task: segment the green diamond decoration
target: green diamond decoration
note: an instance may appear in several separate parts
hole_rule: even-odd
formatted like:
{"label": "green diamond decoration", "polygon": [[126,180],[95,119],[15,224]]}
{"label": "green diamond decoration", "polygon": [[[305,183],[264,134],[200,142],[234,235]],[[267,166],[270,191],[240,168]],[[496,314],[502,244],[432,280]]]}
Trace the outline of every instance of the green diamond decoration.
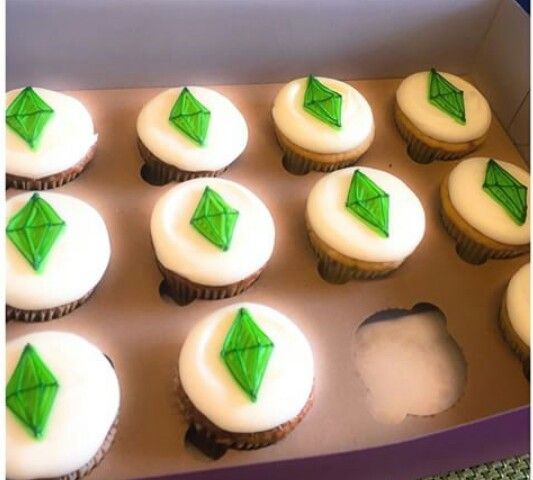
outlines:
{"label": "green diamond decoration", "polygon": [[38,439],[42,438],[52,409],[59,386],[58,381],[46,365],[36,350],[31,344],[27,344],[23,350],[13,373],[6,387],[6,404],[9,409],[31,432],[34,438]]}
{"label": "green diamond decoration", "polygon": [[9,221],[6,230],[7,236],[17,249],[29,263],[35,271],[40,272],[49,253],[66,225],[49,203],[44,200],[38,193],[34,193],[30,199]]}
{"label": "green diamond decoration", "polygon": [[37,147],[43,132],[54,111],[31,87],[25,87],[11,103],[6,111],[6,124],[17,134],[33,149]]}
{"label": "green diamond decoration", "polygon": [[482,188],[487,193],[506,211],[516,224],[521,225],[525,223],[527,216],[527,194],[528,188],[520,182],[493,159],[491,158],[487,163],[485,178]]}
{"label": "green diamond decoration", "polygon": [[170,113],[169,120],[174,126],[194,142],[201,146],[205,145],[211,115],[210,111],[200,102],[195,98],[187,87],[184,87],[173,106]]}
{"label": "green diamond decoration", "polygon": [[342,96],[338,93],[329,88],[318,80],[315,76],[309,75],[305,92],[303,108],[309,113],[330,126],[336,128],[341,128]]}
{"label": "green diamond decoration", "polygon": [[203,236],[210,242],[222,250],[227,251],[230,247],[239,212],[226,203],[222,197],[215,191],[207,186],[204,191],[189,223]]}
{"label": "green diamond decoration", "polygon": [[431,68],[429,75],[429,83],[428,96],[429,102],[451,117],[460,124],[465,125],[466,121],[464,101],[464,92],[456,87],[443,76],[437,72],[434,68]]}
{"label": "green diamond decoration", "polygon": [[379,186],[360,170],[356,170],[352,177],[345,206],[354,215],[381,236],[385,237],[389,237],[389,194],[382,190]]}
{"label": "green diamond decoration", "polygon": [[256,401],[257,397],[274,345],[270,338],[264,333],[256,323],[247,309],[240,308],[225,338],[221,352],[222,359],[233,377],[252,402]]}

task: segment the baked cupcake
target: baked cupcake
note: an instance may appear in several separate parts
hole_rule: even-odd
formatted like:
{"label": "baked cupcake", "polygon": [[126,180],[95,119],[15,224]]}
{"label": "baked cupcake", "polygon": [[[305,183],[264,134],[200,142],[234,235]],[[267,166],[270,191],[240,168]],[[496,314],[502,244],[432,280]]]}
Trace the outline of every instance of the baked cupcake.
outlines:
{"label": "baked cupcake", "polygon": [[517,355],[524,362],[529,362],[530,352],[530,263],[524,265],[514,274],[509,283],[502,301],[499,320],[500,327],[506,340]]}
{"label": "baked cupcake", "polygon": [[234,296],[249,288],[258,278],[272,255],[275,241],[275,230],[272,216],[262,201],[246,188],[232,181],[214,178],[199,178],[177,185],[166,192],[155,205],[151,219],[151,236],[158,266],[165,280],[163,286],[165,290],[178,304],[185,305],[197,298],[213,300]]}
{"label": "baked cupcake", "polygon": [[12,480],[41,479],[81,479],[100,463],[112,444],[117,428],[120,398],[119,384],[112,364],[98,348],[81,337],[70,333],[48,331],[27,335],[8,342],[6,348],[6,476]]}
{"label": "baked cupcake", "polygon": [[105,223],[99,213],[92,207],[83,201],[67,195],[49,192],[35,193],[21,193],[8,199],[6,206],[6,319],[30,322],[45,321],[66,315],[84,303],[90,296],[103,276],[110,259],[110,242]]}
{"label": "baked cupcake", "polygon": [[311,347],[303,334],[293,322],[278,311],[263,305],[251,303],[241,303],[227,306],[217,310],[195,325],[188,335],[180,353],[176,384],[179,404],[186,420],[191,426],[189,438],[202,439],[204,444],[210,442],[223,448],[254,449],[267,446],[282,439],[298,425],[312,405],[314,377],[314,365]]}
{"label": "baked cupcake", "polygon": [[385,276],[397,269],[416,248],[424,236],[425,228],[425,216],[423,208],[418,198],[403,181],[388,172],[366,167],[353,167],[330,173],[317,182],[311,191],[307,201],[306,212],[307,231],[311,245],[318,259],[318,271],[325,280],[332,283],[344,283],[352,279],[369,279]]}
{"label": "baked cupcake", "polygon": [[182,181],[198,177],[213,177],[224,171],[239,157],[246,147],[248,139],[247,125],[242,115],[229,99],[214,90],[202,87],[185,87],[165,90],[144,105],[137,119],[138,148],[145,164],[142,170],[143,178],[153,184],[163,184],[174,181]]}
{"label": "baked cupcake", "polygon": [[40,190],[58,187],[74,179],[83,171],[94,156],[97,139],[90,114],[80,101],[68,95],[41,88],[27,87],[6,92],[6,186],[26,190]]}
{"label": "baked cupcake", "polygon": [[368,149],[373,141],[375,128],[372,111],[366,99],[352,86],[342,81],[310,75],[308,77],[294,80],[285,85],[276,96],[272,112],[277,138],[284,153],[283,164],[288,171],[295,174],[305,174],[312,170],[328,172],[354,164]]}
{"label": "baked cupcake", "polygon": [[529,174],[518,166],[498,160],[482,157],[478,157],[461,161],[443,181],[440,188],[441,212],[445,228],[455,241],[458,254],[466,261],[473,264],[480,264],[491,258],[501,259],[517,256],[528,252],[530,240],[529,188]]}
{"label": "baked cupcake", "polygon": [[480,92],[466,80],[451,74],[437,71],[433,68],[429,71],[415,73],[402,81],[396,93],[395,120],[400,133],[407,143],[407,150],[412,159],[421,163],[429,163],[435,160],[450,160],[460,158],[475,150],[484,142],[491,122],[491,112],[489,104]]}

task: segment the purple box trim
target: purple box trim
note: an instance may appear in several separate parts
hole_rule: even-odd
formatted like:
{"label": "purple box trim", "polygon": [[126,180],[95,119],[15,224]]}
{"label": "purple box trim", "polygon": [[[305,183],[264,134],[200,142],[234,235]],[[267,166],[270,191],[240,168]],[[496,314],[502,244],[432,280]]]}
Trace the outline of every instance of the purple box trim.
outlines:
{"label": "purple box trim", "polygon": [[530,406],[526,406],[408,441],[384,446],[336,454],[270,463],[257,464],[177,475],[150,477],[151,480],[260,480],[264,479],[291,480],[302,478],[307,480],[357,478],[368,480],[380,479],[410,480],[443,473],[515,455],[523,454],[529,452],[530,428]]}

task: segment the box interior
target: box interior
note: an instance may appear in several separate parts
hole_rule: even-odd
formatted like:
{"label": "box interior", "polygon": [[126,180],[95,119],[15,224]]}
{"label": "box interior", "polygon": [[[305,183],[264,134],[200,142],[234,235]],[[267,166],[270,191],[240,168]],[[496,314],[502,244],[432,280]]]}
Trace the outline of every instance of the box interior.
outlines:
{"label": "box interior", "polygon": [[[282,167],[270,117],[270,106],[281,84],[215,86],[235,103],[247,120],[251,137],[245,153],[223,176],[249,186],[270,208],[276,223],[277,238],[274,256],[258,282],[240,297],[215,302],[197,301],[183,308],[159,296],[160,277],[150,244],[149,219],[156,200],[173,185],[154,187],[141,180],[139,172],[141,164],[135,145],[135,121],[142,104],[161,90],[154,89],[90,90],[71,92],[89,108],[100,136],[97,156],[85,174],[58,190],[90,201],[103,215],[111,235],[113,260],[95,296],[80,309],[50,324],[28,325],[10,322],[7,329],[8,339],[30,331],[54,329],[78,332],[97,344],[114,360],[123,392],[121,422],[116,441],[105,462],[91,474],[93,479],[116,479],[217,468],[355,450],[398,442],[527,405],[529,398],[529,385],[522,373],[521,365],[501,336],[497,324],[500,300],[509,279],[528,257],[489,262],[481,266],[468,265],[455,254],[454,243],[442,227],[438,211],[438,184],[456,162],[437,162],[423,166],[410,160],[392,119],[393,101],[399,79],[352,82],[373,107],[376,124],[376,140],[359,164],[384,169],[402,178],[418,195],[426,212],[427,231],[420,246],[398,271],[384,280],[353,282],[340,286],[326,283],[318,276],[315,258],[307,242],[304,221],[304,207],[309,190],[322,175],[316,172],[300,178],[289,174]],[[176,409],[171,378],[182,342],[193,324],[214,309],[237,301],[255,301],[276,307],[296,321],[311,342],[316,362],[316,404],[304,420],[288,438],[274,446],[251,452],[230,451],[216,463],[182,443],[187,426]],[[409,309],[423,301],[439,307],[447,318],[447,329],[463,352],[468,366],[466,390],[454,407],[433,417],[408,417],[399,424],[386,425],[375,420],[367,409],[364,387],[355,372],[351,349],[356,328],[372,314],[390,308]],[[479,155],[492,155],[520,165],[522,159],[498,121],[494,119],[486,142],[479,151]]]}
{"label": "box interior", "polygon": [[[125,395],[118,439],[107,460],[89,478],[125,478],[269,461],[370,447],[405,440],[527,404],[529,388],[512,353],[507,349],[493,321],[507,280],[526,258],[471,267],[455,257],[451,240],[442,232],[436,213],[435,186],[451,165],[418,166],[410,161],[391,121],[391,104],[397,80],[353,82],[372,104],[381,133],[361,164],[391,169],[420,193],[431,224],[415,261],[407,264],[401,274],[380,284],[340,287],[319,283],[310,250],[306,247],[301,216],[307,190],[319,176],[293,177],[282,170],[268,112],[279,85],[269,84],[313,72],[345,79],[394,78],[435,65],[440,69],[469,75],[487,96],[496,116],[488,141],[479,152],[516,163],[529,159],[529,17],[511,0],[465,0],[461,2],[411,0],[409,4],[388,0],[378,3],[339,1],[283,1],[173,2],[133,0],[96,0],[92,2],[7,0],[7,88],[30,84],[71,91],[89,107],[101,136],[98,154],[88,173],[60,190],[90,201],[103,213],[112,235],[114,260],[95,298],[82,309],[49,325],[29,326],[14,324],[7,328],[8,339],[36,329],[64,329],[86,335],[115,359]],[[259,285],[239,299],[267,302],[292,315],[327,361],[320,365],[321,397],[306,421],[282,444],[256,452],[231,452],[215,464],[181,445],[185,426],[172,408],[171,373],[182,340],[194,321],[220,305],[201,301],[183,309],[162,301],[156,292],[160,280],[149,246],[148,219],[155,200],[169,187],[156,188],[143,183],[138,174],[139,162],[135,147],[135,120],[140,106],[158,91],[125,87],[153,87],[190,83],[215,85],[241,108],[254,135],[243,159],[226,176],[250,186],[268,204],[280,225],[277,252]],[[470,373],[465,394],[457,406],[433,418],[411,417],[398,426],[382,427],[365,414],[365,405],[345,351],[336,347],[366,317],[386,307],[409,308],[421,301],[432,302],[445,312],[451,333],[466,353]],[[316,322],[329,321],[331,305],[307,305],[308,292],[316,287],[339,300],[339,329],[321,328]],[[294,191],[292,206],[277,199],[271,187],[281,191]],[[290,254],[302,262],[287,270],[282,259]],[[335,420],[334,412],[356,412],[346,421]],[[417,272],[416,263],[433,266]],[[300,286],[287,293],[288,283]],[[133,324],[137,335],[126,335]],[[464,279],[464,286],[456,283],[456,275]],[[306,318],[313,311],[313,325]],[[103,307],[114,303],[113,311]],[[436,255],[433,241],[440,246]]]}

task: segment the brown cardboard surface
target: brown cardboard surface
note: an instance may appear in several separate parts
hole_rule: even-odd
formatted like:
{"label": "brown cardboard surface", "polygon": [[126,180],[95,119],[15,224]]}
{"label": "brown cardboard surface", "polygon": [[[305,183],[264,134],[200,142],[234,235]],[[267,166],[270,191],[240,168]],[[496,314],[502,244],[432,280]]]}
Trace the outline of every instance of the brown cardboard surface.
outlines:
{"label": "brown cardboard surface", "polygon": [[[90,479],[119,479],[276,460],[350,450],[401,441],[529,403],[529,386],[522,374],[521,366],[500,335],[496,324],[501,296],[510,277],[529,257],[489,262],[481,266],[468,265],[456,255],[452,239],[445,232],[439,219],[438,185],[457,162],[437,162],[424,166],[410,160],[393,122],[393,99],[398,80],[353,81],[372,106],[376,121],[376,140],[359,164],[384,169],[402,178],[418,195],[426,210],[427,232],[418,249],[395,274],[384,280],[352,282],[342,286],[326,284],[317,274],[315,260],[305,237],[304,208],[308,191],[323,174],[313,173],[303,177],[292,176],[283,169],[270,115],[270,106],[280,85],[224,86],[217,89],[236,103],[249,124],[249,143],[242,157],[223,176],[250,187],[270,208],[277,226],[277,239],[273,258],[256,285],[239,297],[221,301],[197,301],[183,308],[160,298],[158,291],[161,278],[155,263],[150,242],[149,222],[152,206],[171,185],[156,188],[144,182],[139,175],[141,163],[136,148],[135,120],[142,104],[160,90],[153,89],[86,91],[72,92],[90,109],[100,136],[96,158],[80,178],[58,190],[89,201],[103,214],[111,234],[112,262],[96,294],[83,307],[66,317],[38,326],[12,322],[7,325],[7,338],[42,330],[63,330],[79,333],[98,345],[114,360],[122,391],[121,418],[115,444],[102,465],[90,475]],[[316,403],[306,418],[286,440],[268,448],[250,452],[230,451],[216,463],[182,444],[186,427],[176,409],[172,391],[172,371],[177,362],[180,345],[193,324],[213,309],[241,300],[261,302],[282,310],[305,332],[313,347],[316,365]],[[447,317],[448,329],[462,349],[468,365],[466,391],[454,408],[432,417],[409,417],[398,425],[381,425],[369,414],[364,398],[364,388],[354,370],[351,347],[355,329],[371,314],[390,307],[409,308],[420,302],[430,302],[439,307]],[[477,153],[524,165],[522,159],[495,118],[486,143]]]}

